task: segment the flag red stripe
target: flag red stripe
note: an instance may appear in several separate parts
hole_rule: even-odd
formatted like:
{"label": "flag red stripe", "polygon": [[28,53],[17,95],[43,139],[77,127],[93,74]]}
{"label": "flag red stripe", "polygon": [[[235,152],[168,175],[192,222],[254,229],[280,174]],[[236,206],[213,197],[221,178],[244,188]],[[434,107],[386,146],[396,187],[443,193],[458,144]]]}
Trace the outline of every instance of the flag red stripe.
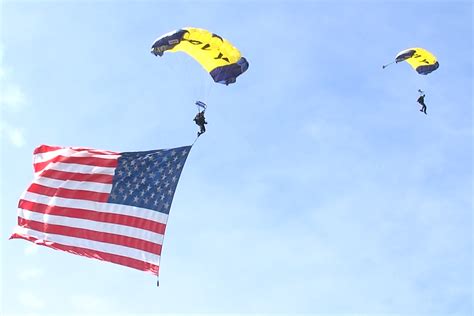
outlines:
{"label": "flag red stripe", "polygon": [[156,233],[165,234],[166,224],[133,216],[94,211],[82,209],[56,206],[50,206],[45,204],[37,203],[21,199],[20,199],[18,207],[27,210],[38,213],[74,218],[78,218],[87,220],[123,225],[150,231]]}
{"label": "flag red stripe", "polygon": [[47,233],[66,236],[79,238],[112,244],[114,244],[137,249],[152,253],[160,256],[162,246],[159,244],[133,237],[87,229],[73,227],[61,225],[44,223],[42,222],[24,219],[25,218],[18,217],[18,226],[27,228],[44,233]]}
{"label": "flag red stripe", "polygon": [[115,168],[118,163],[118,159],[111,159],[95,157],[75,157],[58,155],[52,159],[45,161],[34,163],[34,167],[35,173],[45,168],[48,164],[60,162],[77,164],[94,166],[99,167],[108,167]]}
{"label": "flag red stripe", "polygon": [[41,172],[41,177],[50,178],[60,180],[67,180],[82,181],[102,183],[107,184],[113,184],[113,176],[104,174],[90,174],[78,173],[62,171],[48,169]]}
{"label": "flag red stripe", "polygon": [[42,145],[34,149],[33,155],[34,154],[39,154],[48,152],[57,150],[64,149],[64,147],[54,146]]}
{"label": "flag red stripe", "polygon": [[55,196],[65,198],[87,200],[99,202],[108,202],[109,193],[101,193],[92,191],[82,190],[75,190],[64,188],[53,188],[44,186],[39,184],[34,183],[26,190],[29,192],[35,193],[48,196]]}
{"label": "flag red stripe", "polygon": [[159,266],[154,264],[119,255],[104,252],[85,248],[70,246],[43,240],[39,240],[34,237],[15,233],[9,238],[12,239],[19,238],[27,240],[39,245],[47,246],[53,249],[65,251],[74,254],[79,255],[90,258],[106,261],[125,266],[139,270],[149,272],[157,276],[159,271]]}

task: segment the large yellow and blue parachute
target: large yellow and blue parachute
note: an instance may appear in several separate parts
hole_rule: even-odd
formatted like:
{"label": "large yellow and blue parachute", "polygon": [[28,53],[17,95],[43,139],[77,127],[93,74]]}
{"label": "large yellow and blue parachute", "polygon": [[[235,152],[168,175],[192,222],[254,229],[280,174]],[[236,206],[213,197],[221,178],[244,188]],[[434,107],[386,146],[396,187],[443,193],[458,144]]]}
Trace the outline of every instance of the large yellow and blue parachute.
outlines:
{"label": "large yellow and blue parachute", "polygon": [[153,44],[150,51],[156,56],[162,56],[164,52],[176,52],[180,51],[186,53],[195,59],[211,76],[215,82],[228,85],[235,82],[237,77],[243,73],[248,69],[249,65],[248,61],[242,56],[239,50],[228,41],[217,35],[206,30],[192,27],[187,27],[166,34],[158,38]]}
{"label": "large yellow and blue parachute", "polygon": [[422,48],[409,48],[398,53],[394,61],[397,63],[404,61],[406,61],[412,68],[416,70],[419,74],[426,75],[439,68],[439,64],[435,56],[430,52]]}

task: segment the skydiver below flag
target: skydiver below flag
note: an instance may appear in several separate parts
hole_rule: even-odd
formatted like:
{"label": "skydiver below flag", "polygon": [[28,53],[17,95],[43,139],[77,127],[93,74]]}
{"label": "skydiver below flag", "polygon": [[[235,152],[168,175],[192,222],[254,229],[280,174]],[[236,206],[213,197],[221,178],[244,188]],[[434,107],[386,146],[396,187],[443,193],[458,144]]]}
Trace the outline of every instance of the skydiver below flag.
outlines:
{"label": "skydiver below flag", "polygon": [[18,204],[18,223],[10,239],[20,238],[58,250],[114,263],[154,274],[158,277],[164,235],[171,205],[178,181],[191,147],[187,146],[177,148],[124,153],[76,147],[59,147],[42,145],[35,149],[33,163],[35,174],[32,183],[22,195]]}

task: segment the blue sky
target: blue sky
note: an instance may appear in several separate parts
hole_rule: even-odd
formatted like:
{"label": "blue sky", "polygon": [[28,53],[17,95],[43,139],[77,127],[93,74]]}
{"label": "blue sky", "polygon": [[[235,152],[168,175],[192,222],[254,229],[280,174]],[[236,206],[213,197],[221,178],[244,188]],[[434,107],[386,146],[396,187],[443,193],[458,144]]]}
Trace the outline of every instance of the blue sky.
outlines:
{"label": "blue sky", "polygon": [[[175,313],[240,313],[340,315],[470,315],[473,309],[472,262],[472,87],[473,83],[472,2],[466,1],[111,1],[3,1],[1,8],[0,72],[1,200],[1,313],[27,315],[125,315]],[[208,102],[208,132],[194,145],[181,177],[170,214],[162,256],[159,289],[151,275],[112,264],[92,260],[8,238],[16,222],[16,201],[32,179],[32,150],[40,144],[91,147],[116,151],[135,151],[191,145],[197,129],[193,122],[196,98]],[[250,62],[250,69],[231,86],[215,85],[203,69],[184,54],[166,54],[160,59],[148,53],[152,42],[162,34],[188,25],[208,29],[230,40]],[[404,62],[381,70],[401,49],[423,47],[437,55],[441,67],[428,76],[420,76]],[[418,112],[417,89],[427,91],[428,116]]]}

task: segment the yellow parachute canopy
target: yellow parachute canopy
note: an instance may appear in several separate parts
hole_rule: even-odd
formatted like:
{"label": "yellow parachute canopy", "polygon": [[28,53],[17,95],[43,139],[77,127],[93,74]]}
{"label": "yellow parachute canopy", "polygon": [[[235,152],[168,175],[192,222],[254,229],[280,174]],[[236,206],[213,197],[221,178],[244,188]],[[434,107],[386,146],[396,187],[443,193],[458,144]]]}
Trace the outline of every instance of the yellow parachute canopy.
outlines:
{"label": "yellow parachute canopy", "polygon": [[422,48],[410,48],[405,50],[404,50],[397,54],[395,61],[397,63],[404,61],[410,64],[412,68],[416,70],[420,74],[426,75],[430,73],[438,68],[439,64],[435,56],[430,52]]}
{"label": "yellow parachute canopy", "polygon": [[182,51],[193,57],[196,61],[200,63],[205,70],[210,73],[215,82],[226,84],[234,83],[237,77],[248,69],[249,64],[245,58],[241,56],[241,52],[228,41],[217,35],[206,30],[198,28],[188,27],[164,35],[157,39],[152,45],[151,52],[156,56],[162,56],[165,51],[174,52]]}

